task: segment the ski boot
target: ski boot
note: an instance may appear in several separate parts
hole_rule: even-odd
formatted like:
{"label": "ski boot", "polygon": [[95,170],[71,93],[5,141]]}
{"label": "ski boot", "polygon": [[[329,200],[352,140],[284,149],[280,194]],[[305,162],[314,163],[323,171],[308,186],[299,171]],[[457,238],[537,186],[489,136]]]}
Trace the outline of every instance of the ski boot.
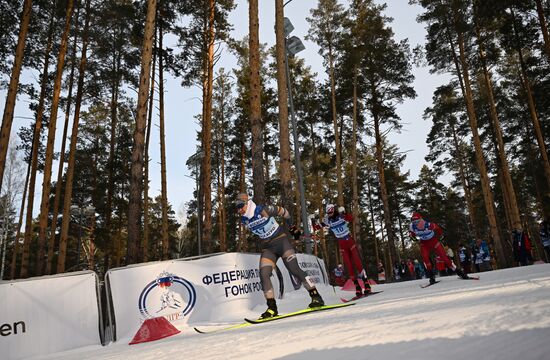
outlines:
{"label": "ski boot", "polygon": [[272,318],[278,315],[278,312],[276,303],[275,299],[267,299],[267,303],[268,307],[266,311],[265,312],[261,314],[260,319]]}
{"label": "ski boot", "polygon": [[370,285],[367,279],[365,277],[364,282],[364,296],[367,296],[371,294],[372,290]]}
{"label": "ski boot", "polygon": [[318,292],[316,288],[312,288],[311,290],[308,290],[312,300],[308,307],[311,308],[319,307],[324,306],[324,301],[321,296]]}
{"label": "ski boot", "polygon": [[362,289],[357,279],[354,279],[353,281],[355,285],[356,289],[356,297],[360,297],[364,294],[362,294]]}
{"label": "ski boot", "polygon": [[461,270],[463,269],[457,268],[456,267],[455,271],[458,276],[462,279],[470,279],[470,278],[466,273]]}
{"label": "ski boot", "polygon": [[427,270],[427,275],[429,279],[430,285],[435,284],[436,282],[435,278],[435,274],[434,274],[433,270],[429,270],[428,272]]}

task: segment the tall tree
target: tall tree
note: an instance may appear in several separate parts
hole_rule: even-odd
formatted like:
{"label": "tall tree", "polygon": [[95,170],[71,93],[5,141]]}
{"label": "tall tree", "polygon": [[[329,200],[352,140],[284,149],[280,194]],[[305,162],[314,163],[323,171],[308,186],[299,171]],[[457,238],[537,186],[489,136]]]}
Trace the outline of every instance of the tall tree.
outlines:
{"label": "tall tree", "polygon": [[[66,7],[66,12],[65,23],[62,36],[57,60],[56,77],[54,82],[53,97],[51,105],[50,117],[48,127],[48,133],[46,149],[44,172],[42,188],[42,192],[39,222],[38,254],[43,254],[43,250],[46,240],[48,224],[50,187],[52,167],[56,128],[57,116],[61,90],[61,84],[63,73],[70,29],[74,6],[74,0],[68,0]],[[21,272],[21,277],[27,277],[27,264],[23,264]]]}
{"label": "tall tree", "polygon": [[550,60],[550,38],[547,25],[546,22],[542,0],[535,0],[536,2],[537,13],[544,42],[544,48],[549,62]]}
{"label": "tall tree", "polygon": [[361,73],[365,80],[365,98],[368,110],[373,120],[374,134],[376,146],[376,158],[381,198],[384,210],[384,222],[387,233],[390,257],[396,260],[395,235],[393,231],[392,212],[386,181],[385,162],[383,154],[384,138],[382,126],[387,126],[398,131],[401,126],[396,111],[396,105],[402,102],[407,98],[413,98],[417,95],[411,85],[414,78],[411,71],[411,55],[408,43],[405,39],[398,43],[393,39],[394,35],[392,30],[388,25],[390,19],[382,15],[385,6],[374,5],[371,0],[366,1],[355,1],[354,6],[358,14],[358,27],[363,23],[364,30],[357,42],[364,48],[365,54],[362,62]]}
{"label": "tall tree", "polygon": [[[73,195],[73,181],[75,170],[76,147],[79,128],[80,112],[84,91],[84,83],[87,61],[88,33],[91,14],[90,4],[92,0],[86,0],[86,14],[82,38],[82,45],[80,62],[79,67],[79,76],[77,84],[77,92],[75,102],[75,110],[72,127],[71,138],[64,196],[62,225],[59,246],[59,253],[57,265],[57,273],[61,273],[65,271],[66,252],[69,224],[71,217],[71,206]],[[80,263],[80,259],[77,258],[77,267]]]}
{"label": "tall tree", "polygon": [[[52,274],[54,253],[54,247],[56,235],[57,223],[63,181],[61,181],[65,164],[65,158],[66,142],[72,103],[72,96],[76,61],[77,43],[79,27],[79,18],[80,6],[77,5],[75,30],[73,38],[71,61],[71,65],[69,77],[67,100],[65,111],[65,116],[58,168],[55,195],[54,200],[51,229],[48,241],[47,250],[46,274]],[[42,275],[42,262],[43,254],[39,254],[37,261],[37,275]]]}
{"label": "tall tree", "polygon": [[474,1],[474,25],[478,49],[480,63],[483,75],[484,84],[486,89],[487,99],[489,106],[491,118],[498,150],[498,156],[502,173],[503,187],[507,196],[504,197],[509,209],[509,214],[512,227],[516,229],[521,228],[521,222],[514,188],[512,182],[508,160],[505,152],[503,136],[499,117],[497,111],[496,102],[493,89],[493,80],[487,64],[486,51],[483,36],[478,16],[478,9],[479,1]]}
{"label": "tall tree", "polygon": [[55,11],[55,7],[52,7],[50,17],[48,33],[48,38],[45,49],[41,81],[41,87],[36,114],[36,119],[34,124],[30,158],[30,176],[28,190],[28,196],[25,219],[25,226],[22,257],[21,264],[21,273],[23,268],[28,266],[29,258],[29,254],[32,237],[33,212],[36,180],[39,160],[39,152],[44,112],[49,76],[49,70],[50,54],[53,46]]}
{"label": "tall tree", "polygon": [[20,75],[23,63],[24,52],[29,24],[31,18],[32,4],[32,0],[24,0],[23,11],[22,11],[18,38],[14,63],[11,75],[3,113],[2,124],[0,131],[0,188],[1,188],[10,138],[11,128],[12,127],[14,111]]}
{"label": "tall tree", "polygon": [[249,51],[250,87],[250,120],[252,135],[252,162],[253,182],[254,198],[255,202],[260,204],[265,202],[265,181],[263,165],[263,146],[261,110],[260,54],[259,31],[258,8],[258,0],[249,0]]}
{"label": "tall tree", "polygon": [[162,220],[162,258],[165,260],[169,259],[169,252],[170,248],[169,244],[168,221],[168,206],[167,191],[166,158],[165,132],[164,103],[164,85],[163,36],[163,23],[162,10],[158,25],[159,35],[159,128],[160,144],[161,166],[161,198]]}
{"label": "tall tree", "polygon": [[320,48],[319,53],[325,60],[325,64],[328,68],[331,92],[331,111],[335,141],[336,157],[336,168],[338,196],[337,201],[339,206],[344,206],[343,187],[341,163],[341,145],[338,128],[337,108],[336,99],[336,85],[334,64],[335,60],[336,45],[345,15],[342,5],[338,4],[337,0],[320,0],[317,8],[311,10],[311,18],[307,19],[310,24],[310,31],[308,35],[308,39],[312,40],[318,44]]}
{"label": "tall tree", "polygon": [[280,147],[279,160],[280,161],[279,170],[282,192],[282,205],[289,211],[294,212],[294,208],[292,205],[293,194],[292,190],[291,173],[290,145],[288,115],[288,91],[286,73],[286,64],[287,59],[286,52],[286,44],[284,28],[284,17],[283,0],[275,0],[275,24],[276,46],[277,78],[278,99],[279,113],[279,143]]}
{"label": "tall tree", "polygon": [[132,157],[128,217],[128,234],[127,257],[127,263],[132,264],[139,261],[139,246],[141,238],[141,207],[143,184],[143,167],[144,141],[147,111],[147,99],[149,90],[154,30],[155,26],[156,8],[157,4],[156,0],[148,0],[142,51],[141,66],[136,115],[136,124],[134,134],[134,141],[132,149]]}
{"label": "tall tree", "polygon": [[464,34],[463,30],[464,24],[463,25],[464,13],[460,1],[456,0],[451,0],[450,7],[459,50],[459,59],[462,71],[462,77],[464,84],[466,106],[476,154],[476,162],[480,175],[485,207],[490,226],[490,231],[498,257],[498,261],[501,266],[506,265],[506,259],[503,246],[498,228],[496,216],[494,208],[494,197],[490,185],[485,158],[481,144],[478,128],[478,122],[475,110],[469,72]]}

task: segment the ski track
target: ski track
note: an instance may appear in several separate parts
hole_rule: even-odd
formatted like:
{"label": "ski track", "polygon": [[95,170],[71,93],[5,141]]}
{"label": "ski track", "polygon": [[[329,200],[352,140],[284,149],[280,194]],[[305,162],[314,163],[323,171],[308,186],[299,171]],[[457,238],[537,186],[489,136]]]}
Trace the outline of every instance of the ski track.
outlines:
{"label": "ski track", "polygon": [[[182,330],[181,334],[154,342],[129,346],[127,338],[105,347],[91,347],[35,358],[40,359],[118,360],[127,359],[158,360],[179,359],[313,359],[317,360],[334,359],[427,359],[463,360],[468,359],[499,360],[516,359],[527,360],[550,359],[550,264],[546,264],[481,273],[480,281],[463,281],[454,276],[440,278],[441,282],[423,290],[417,285],[425,283],[427,279],[375,286],[376,290],[385,291],[375,297],[358,300],[355,305],[346,308],[329,310],[212,334],[198,334],[192,329],[194,325],[206,330],[230,326],[226,323],[193,325]],[[297,310],[307,304],[307,294],[300,290],[278,301],[280,313]],[[327,303],[339,303],[339,297],[351,297],[353,293],[329,290],[321,292]],[[253,319],[263,311],[265,306],[259,306],[250,314]],[[235,324],[243,320],[237,317]]]}

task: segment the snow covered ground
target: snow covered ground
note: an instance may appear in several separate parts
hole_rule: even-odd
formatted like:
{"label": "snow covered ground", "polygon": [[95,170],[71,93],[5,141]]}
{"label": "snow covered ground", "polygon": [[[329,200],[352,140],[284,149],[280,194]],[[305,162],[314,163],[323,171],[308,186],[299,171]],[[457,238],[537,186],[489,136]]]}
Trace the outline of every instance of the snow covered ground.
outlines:
{"label": "snow covered ground", "polygon": [[[123,341],[104,347],[83,348],[38,358],[43,359],[141,359],[146,360],[191,359],[299,359],[307,360],[342,359],[381,359],[509,360],[550,359],[550,263],[483,273],[480,281],[463,281],[454,276],[441,278],[441,282],[424,290],[419,287],[427,279],[391,284],[374,286],[374,290],[383,290],[383,293],[358,301],[354,306],[322,312],[211,334],[198,334],[191,328],[185,329],[178,335],[154,342],[129,346]],[[278,302],[280,313],[301,309],[309,302],[305,291],[299,291]],[[337,290],[335,293],[322,293],[327,303],[338,303],[340,296],[351,297],[354,293]],[[202,324],[205,330],[224,327],[220,324]],[[266,309],[262,305],[249,315],[255,317]]]}

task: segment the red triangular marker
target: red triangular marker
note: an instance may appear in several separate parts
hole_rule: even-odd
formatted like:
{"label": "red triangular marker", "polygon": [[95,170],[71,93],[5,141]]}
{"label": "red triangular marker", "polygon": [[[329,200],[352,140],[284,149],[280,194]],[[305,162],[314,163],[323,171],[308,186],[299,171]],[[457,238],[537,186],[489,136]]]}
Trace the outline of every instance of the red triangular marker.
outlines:
{"label": "red triangular marker", "polygon": [[173,326],[168,320],[163,317],[156,317],[158,318],[147,319],[144,321],[132,340],[129,344],[131,345],[140,343],[154,341],[180,333],[180,331]]}

